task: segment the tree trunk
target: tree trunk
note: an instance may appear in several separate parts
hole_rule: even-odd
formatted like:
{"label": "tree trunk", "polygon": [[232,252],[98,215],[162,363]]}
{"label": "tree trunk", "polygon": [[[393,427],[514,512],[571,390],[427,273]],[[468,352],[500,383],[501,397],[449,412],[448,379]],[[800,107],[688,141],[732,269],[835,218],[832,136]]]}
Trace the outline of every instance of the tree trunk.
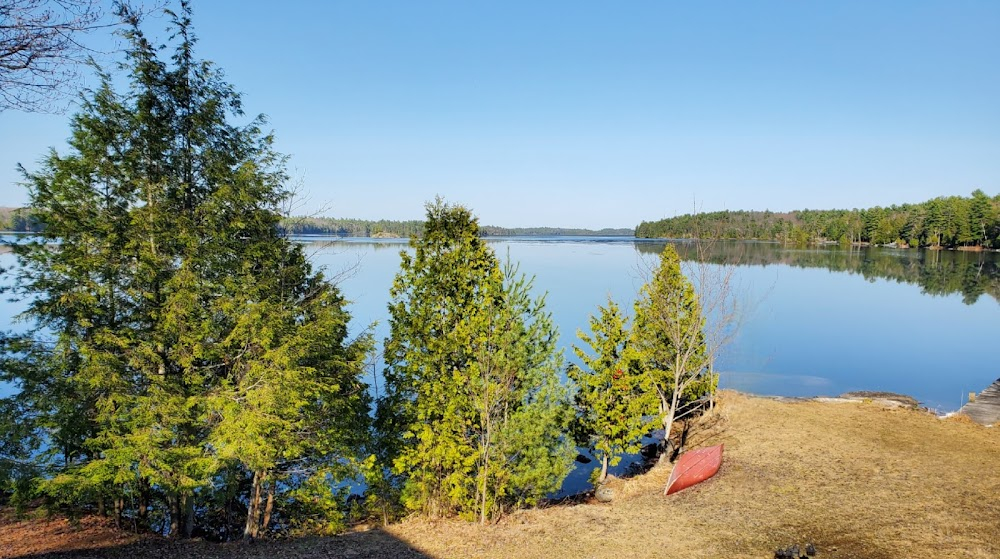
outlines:
{"label": "tree trunk", "polygon": [[669,445],[670,436],[669,425],[666,418],[668,409],[667,408],[667,401],[666,394],[661,391],[657,387],[657,391],[659,398],[659,411],[661,419],[661,425],[664,431],[664,436],[662,446],[663,448],[658,460],[659,463],[663,463],[664,459],[664,455]]}
{"label": "tree trunk", "polygon": [[138,519],[138,524],[143,528],[148,527],[148,516],[150,497],[150,489],[148,483],[144,478],[139,483],[139,499],[137,515]]}
{"label": "tree trunk", "polygon": [[602,456],[602,467],[601,474],[599,480],[599,484],[605,483],[607,479],[609,463],[609,457],[607,452],[604,452]]}
{"label": "tree trunk", "polygon": [[666,452],[670,445],[671,428],[674,421],[678,397],[676,389],[668,404],[665,398],[661,398],[661,413],[663,413],[664,443],[664,451],[660,456],[658,461],[661,465],[669,460],[671,452]]}
{"label": "tree trunk", "polygon": [[124,507],[124,497],[120,496],[115,498],[113,503],[114,509],[115,522],[116,528],[122,529],[122,522]]}
{"label": "tree trunk", "polygon": [[273,509],[275,490],[276,482],[272,481],[268,486],[267,499],[261,524],[259,533],[262,535],[266,533],[271,517]]}
{"label": "tree trunk", "polygon": [[482,470],[480,474],[482,480],[481,484],[480,497],[481,506],[480,515],[480,523],[485,525],[487,520],[487,504],[489,465],[490,438],[491,432],[489,420],[487,418],[486,432],[485,436],[486,440],[483,451],[483,457]]}
{"label": "tree trunk", "polygon": [[193,534],[195,521],[194,497],[193,492],[184,496],[184,514],[185,518],[184,529],[184,538],[191,538]]}
{"label": "tree trunk", "polygon": [[260,471],[254,473],[249,499],[246,523],[243,535],[244,539],[256,538],[260,510],[261,492]]}
{"label": "tree trunk", "polygon": [[177,537],[180,535],[181,519],[181,511],[180,496],[175,492],[167,494],[167,501],[170,518],[170,523],[168,535],[171,537]]}

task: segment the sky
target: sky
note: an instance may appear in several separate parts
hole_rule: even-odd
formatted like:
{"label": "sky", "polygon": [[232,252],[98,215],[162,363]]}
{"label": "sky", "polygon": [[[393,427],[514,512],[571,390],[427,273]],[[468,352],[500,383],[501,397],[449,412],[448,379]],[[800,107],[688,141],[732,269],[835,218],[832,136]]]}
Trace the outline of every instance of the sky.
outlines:
{"label": "sky", "polygon": [[[194,0],[194,21],[199,57],[216,62],[243,97],[247,114],[266,114],[300,193],[297,213],[368,219],[422,219],[425,203],[438,195],[471,208],[483,224],[511,227],[625,227],[695,211],[859,208],[922,201],[942,195],[967,195],[979,187],[991,196],[1000,194],[1000,2],[963,0],[713,1],[414,1]],[[65,153],[69,116],[0,112],[0,206],[28,203],[16,164],[33,169],[50,148]],[[146,30],[165,39],[166,19],[148,18]],[[89,37],[100,50],[112,51],[109,37]]]}

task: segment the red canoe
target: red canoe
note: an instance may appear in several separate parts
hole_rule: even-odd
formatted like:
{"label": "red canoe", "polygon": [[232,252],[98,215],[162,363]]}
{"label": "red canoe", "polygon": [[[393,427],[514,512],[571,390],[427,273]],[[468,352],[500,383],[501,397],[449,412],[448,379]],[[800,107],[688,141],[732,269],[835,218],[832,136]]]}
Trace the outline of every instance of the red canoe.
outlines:
{"label": "red canoe", "polygon": [[701,482],[715,475],[721,466],[723,449],[723,445],[709,447],[693,450],[682,455],[675,465],[669,478],[664,494],[669,495]]}

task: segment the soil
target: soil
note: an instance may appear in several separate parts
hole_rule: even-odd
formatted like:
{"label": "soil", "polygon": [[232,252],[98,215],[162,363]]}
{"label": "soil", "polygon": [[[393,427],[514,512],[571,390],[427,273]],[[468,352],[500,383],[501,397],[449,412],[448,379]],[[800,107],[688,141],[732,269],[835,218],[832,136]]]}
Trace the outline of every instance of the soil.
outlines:
{"label": "soil", "polygon": [[607,504],[588,499],[513,513],[494,525],[482,526],[455,520],[410,519],[383,529],[355,532],[336,537],[230,544],[173,541],[119,532],[101,519],[83,519],[77,528],[62,520],[15,521],[8,516],[0,518],[0,558],[13,557],[166,557],[273,557],[536,558],[720,557],[735,558],[771,558],[777,549],[814,543],[817,559],[922,557],[986,559],[1000,556],[1000,429],[985,428],[961,417],[945,419],[909,407],[885,405],[875,398],[833,404],[819,401],[780,401],[723,391],[716,409],[699,419],[687,439],[688,449],[725,443],[723,466],[714,478],[665,498],[662,493],[671,465],[658,466],[635,478],[614,481],[614,500]]}

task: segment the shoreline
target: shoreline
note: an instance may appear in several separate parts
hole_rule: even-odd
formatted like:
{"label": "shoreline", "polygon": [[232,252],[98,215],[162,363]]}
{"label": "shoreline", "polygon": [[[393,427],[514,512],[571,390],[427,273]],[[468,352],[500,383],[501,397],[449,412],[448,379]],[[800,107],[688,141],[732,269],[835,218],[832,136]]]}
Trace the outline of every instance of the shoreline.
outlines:
{"label": "shoreline", "polygon": [[713,478],[666,498],[662,493],[671,467],[660,465],[641,475],[620,480],[613,502],[601,504],[594,499],[511,512],[496,523],[485,526],[456,519],[409,518],[382,528],[366,522],[339,536],[260,540],[252,544],[173,540],[116,531],[100,519],[83,519],[77,532],[64,520],[35,519],[21,522],[0,519],[0,549],[7,550],[7,557],[34,557],[54,552],[65,558],[102,556],[177,559],[182,557],[247,558],[296,557],[526,559],[561,557],[616,559],[647,556],[654,548],[658,557],[722,557],[756,559],[774,556],[774,550],[813,542],[819,559],[915,557],[931,555],[941,559],[1000,557],[1000,519],[996,515],[995,495],[1000,494],[1000,432],[957,417],[942,420],[927,411],[900,405],[883,405],[894,400],[879,398],[779,399],[721,390],[716,408],[693,422],[688,448],[725,444],[722,469]]}

